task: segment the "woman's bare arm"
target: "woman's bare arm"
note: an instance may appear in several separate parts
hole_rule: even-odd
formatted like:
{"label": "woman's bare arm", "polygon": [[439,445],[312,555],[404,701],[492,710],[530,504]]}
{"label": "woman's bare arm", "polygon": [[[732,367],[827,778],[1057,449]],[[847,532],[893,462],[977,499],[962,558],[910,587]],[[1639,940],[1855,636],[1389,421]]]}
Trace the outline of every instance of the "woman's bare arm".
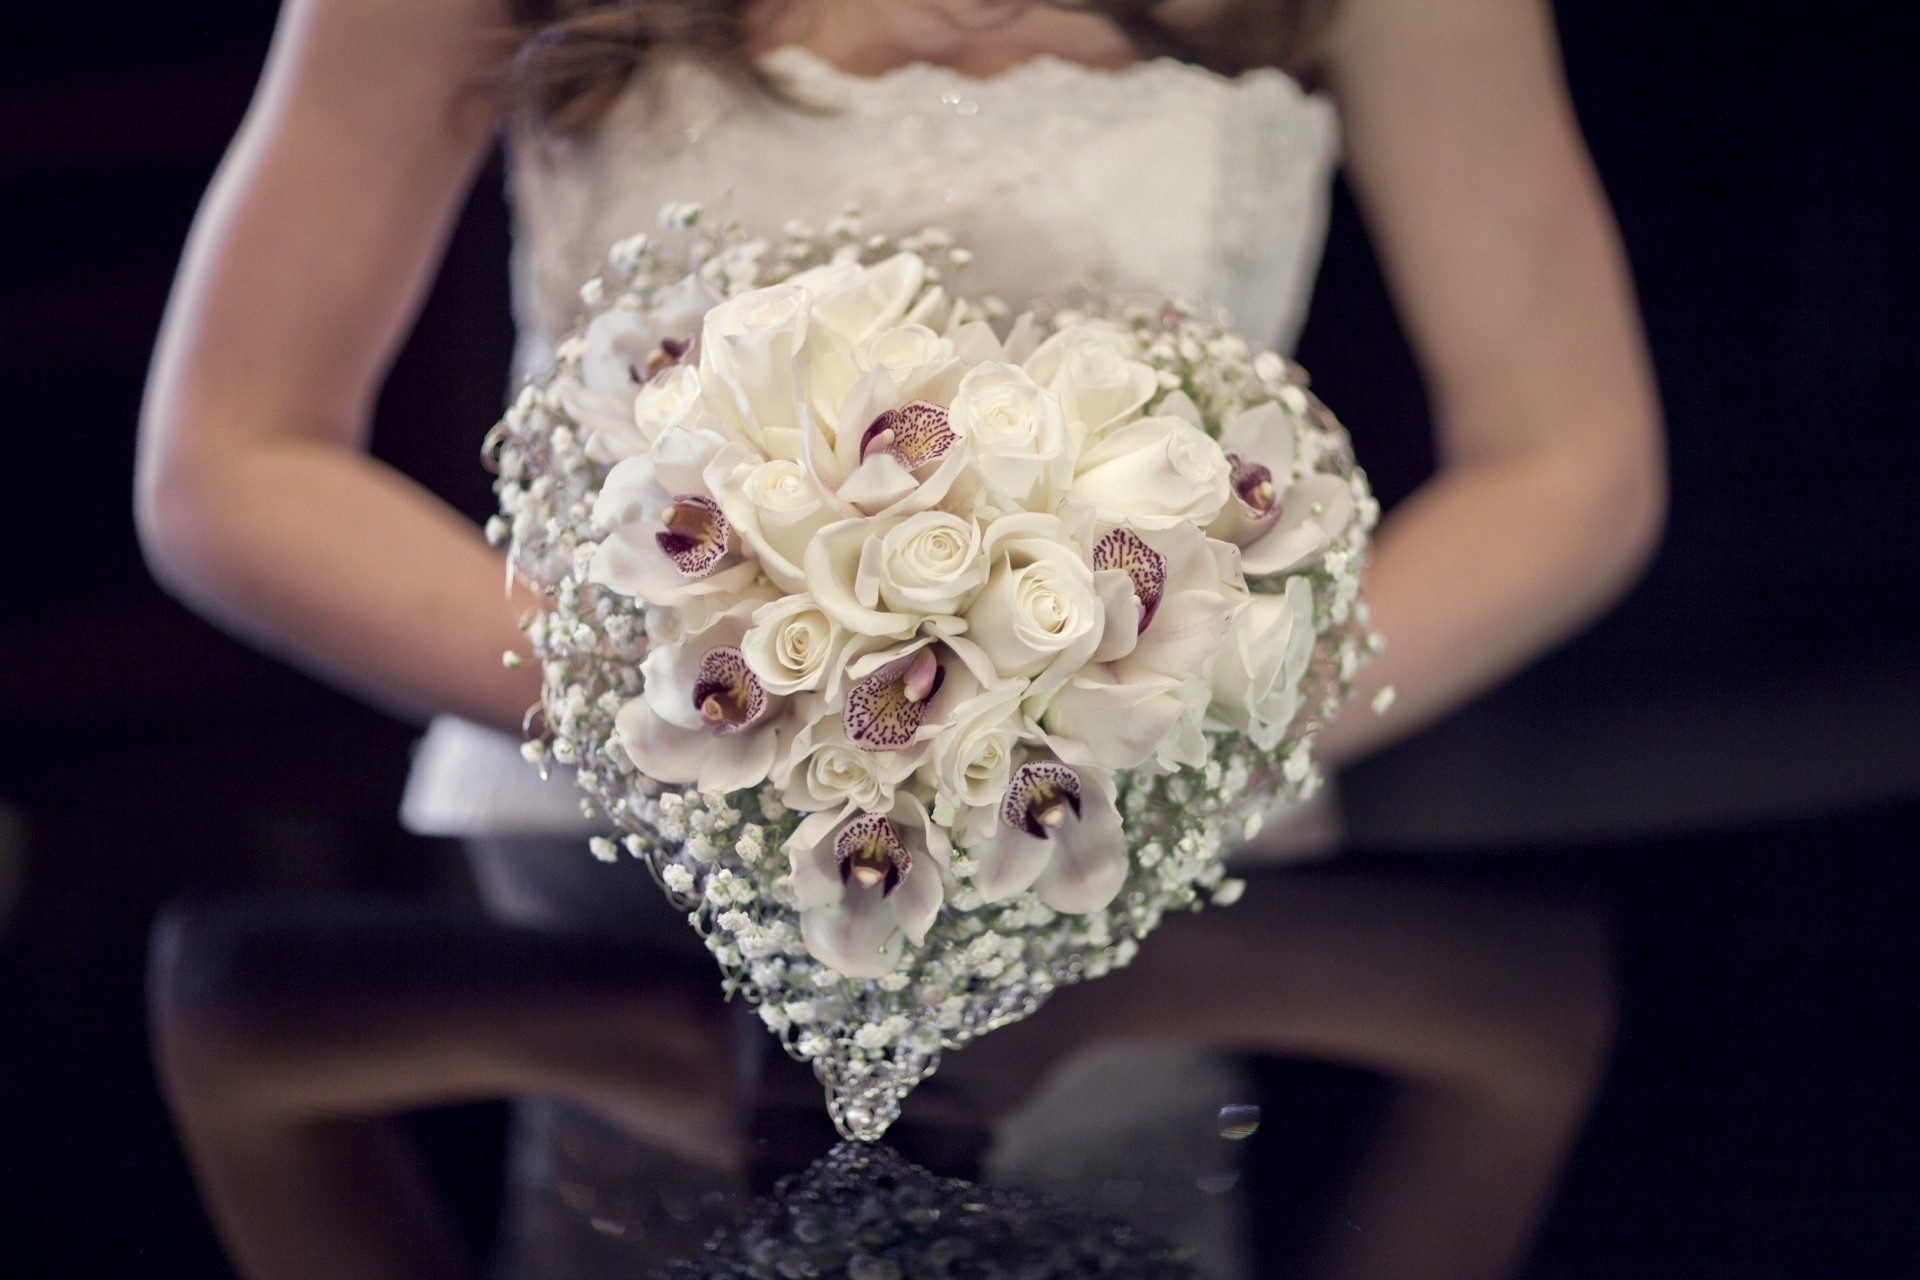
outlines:
{"label": "woman's bare arm", "polygon": [[[1323,756],[1346,759],[1427,723],[1492,684],[1592,619],[1626,588],[1652,553],[1665,513],[1665,471],[1660,410],[1621,245],[1568,102],[1550,17],[1540,0],[1341,0],[1323,68],[1343,116],[1349,174],[1430,390],[1440,437],[1441,470],[1382,526],[1365,593],[1388,649],[1363,675],[1363,696],[1322,737]],[[1366,697],[1390,684],[1398,696],[1384,718],[1365,709]]]}
{"label": "woman's bare arm", "polygon": [[[501,652],[522,642],[501,562],[467,522],[427,492],[363,454],[376,392],[430,282],[454,216],[492,138],[492,105],[475,88],[488,67],[482,36],[503,19],[493,0],[293,0],[285,7],[257,96],[198,214],[168,308],[143,406],[136,502],[142,542],[157,577],[208,615],[311,670],[403,714],[442,708],[510,727],[538,695],[532,670],[503,670]],[[486,424],[448,421],[437,428],[478,437]]]}
{"label": "woman's bare arm", "polygon": [[459,1280],[473,1271],[396,1117],[421,1107],[531,1093],[581,1099],[616,1109],[629,1123],[651,1119],[718,1158],[726,1153],[732,1083],[727,1023],[708,966],[681,964],[626,941],[511,927],[431,903],[360,900],[172,906],[156,924],[149,969],[151,1026],[157,1071],[202,1195],[237,1271],[253,1280]]}

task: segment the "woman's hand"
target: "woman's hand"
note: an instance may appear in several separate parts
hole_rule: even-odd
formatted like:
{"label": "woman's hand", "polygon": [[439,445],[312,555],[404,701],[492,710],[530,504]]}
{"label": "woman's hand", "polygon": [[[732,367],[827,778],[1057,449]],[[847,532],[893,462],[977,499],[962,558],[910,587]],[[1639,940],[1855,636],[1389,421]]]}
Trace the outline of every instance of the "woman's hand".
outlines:
{"label": "woman's hand", "polygon": [[[503,669],[502,651],[525,647],[515,617],[533,602],[508,598],[502,564],[469,523],[427,492],[363,454],[376,392],[425,292],[466,189],[492,141],[494,112],[483,82],[496,55],[481,38],[505,19],[493,0],[293,0],[284,9],[258,93],[197,217],[163,325],[142,415],[136,506],[142,542],[157,577],[203,612],[268,648],[400,713],[447,709],[512,730],[539,693],[535,668]],[[484,424],[446,423],[443,429],[480,434]]]}
{"label": "woman's hand", "polygon": [[[1566,95],[1550,15],[1540,0],[1339,0],[1322,68],[1342,114],[1348,172],[1427,383],[1440,435],[1441,471],[1384,523],[1366,580],[1366,600],[1389,648],[1363,672],[1361,696],[1321,739],[1321,755],[1347,759],[1439,717],[1585,624],[1616,599],[1642,568],[1656,544],[1665,509],[1664,447],[1657,395],[1621,246]],[[1385,685],[1397,691],[1390,713],[1376,717],[1365,704]]]}

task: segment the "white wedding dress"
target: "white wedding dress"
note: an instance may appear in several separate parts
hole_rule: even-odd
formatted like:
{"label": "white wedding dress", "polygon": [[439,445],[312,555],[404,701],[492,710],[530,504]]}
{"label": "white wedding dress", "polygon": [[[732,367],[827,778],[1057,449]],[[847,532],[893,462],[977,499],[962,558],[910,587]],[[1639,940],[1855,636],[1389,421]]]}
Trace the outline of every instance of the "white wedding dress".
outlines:
{"label": "white wedding dress", "polygon": [[[615,240],[652,227],[663,203],[692,200],[751,233],[773,233],[791,219],[817,226],[855,206],[870,230],[901,234],[937,224],[975,254],[954,288],[998,297],[1012,308],[1085,289],[1189,295],[1223,306],[1249,340],[1286,353],[1297,335],[1316,270],[1338,142],[1332,105],[1275,69],[1228,77],[1166,58],[1104,71],[1044,56],[987,79],[920,64],[870,78],[843,73],[802,48],[766,54],[763,67],[807,111],[758,93],[687,59],[662,55],[647,65],[589,140],[513,143],[510,187],[516,227],[513,267],[520,374],[540,371],[580,310],[578,291]],[[1203,1252],[1208,1275],[1237,1275],[1231,1197],[1225,1197],[1212,1114],[1222,1103],[1247,1100],[1240,1078],[1224,1057],[1165,1047],[1083,1055],[999,1132],[987,1165],[994,1176],[1028,1183],[1132,1184],[1136,1202],[1159,1206],[1145,1226],[1180,1231]],[[541,782],[509,738],[461,721],[439,719],[420,745],[403,807],[408,826],[433,835],[580,837],[592,830],[566,777]]]}

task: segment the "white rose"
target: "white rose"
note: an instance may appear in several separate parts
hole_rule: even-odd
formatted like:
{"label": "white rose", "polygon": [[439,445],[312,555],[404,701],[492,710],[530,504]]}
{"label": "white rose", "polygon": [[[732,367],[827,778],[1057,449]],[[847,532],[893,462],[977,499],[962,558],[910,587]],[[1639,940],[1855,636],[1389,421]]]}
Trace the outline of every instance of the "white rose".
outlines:
{"label": "white rose", "polygon": [[853,518],[826,525],[808,546],[804,560],[805,586],[828,617],[855,635],[904,640],[913,635],[921,619],[915,614],[896,611],[886,606],[880,596],[880,568],[883,558],[882,539],[899,521],[888,518]]}
{"label": "white rose", "polygon": [[1212,691],[1211,713],[1227,726],[1247,733],[1262,750],[1276,746],[1301,705],[1300,687],[1311,659],[1315,641],[1312,592],[1305,575],[1288,578],[1283,596],[1255,595],[1235,617],[1209,675]]}
{"label": "white rose", "polygon": [[902,613],[928,615],[956,615],[985,581],[986,567],[979,528],[972,522],[938,510],[910,515],[880,538],[879,599],[891,610]]}
{"label": "white rose", "polygon": [[848,806],[865,813],[891,809],[896,788],[912,772],[914,756],[901,752],[880,752],[865,750],[847,739],[840,717],[829,715],[815,721],[797,736],[786,775],[773,780],[782,786],[782,803],[799,812],[810,813],[842,809]]}
{"label": "white rose", "polygon": [[881,331],[867,343],[861,358],[867,368],[884,368],[892,378],[901,395],[910,399],[917,391],[918,385],[928,371],[943,365],[954,358],[955,348],[953,341],[920,324],[902,324]]}
{"label": "white rose", "polygon": [[769,692],[783,695],[816,689],[846,636],[819,608],[811,596],[803,593],[782,597],[757,609],[740,644],[744,660]]}
{"label": "white rose", "polygon": [[707,313],[700,342],[699,365],[706,407],[721,421],[769,457],[792,459],[799,455],[799,409],[793,359],[805,341],[809,322],[811,294],[791,281],[750,291],[719,304]]}
{"label": "white rose", "polygon": [[785,591],[804,590],[803,563],[807,547],[821,529],[839,514],[830,509],[812,476],[797,462],[786,460],[756,461],[743,457],[737,446],[717,459],[706,478],[725,515],[758,558],[770,578]]}
{"label": "white rose", "polygon": [[926,271],[922,259],[911,253],[900,253],[870,266],[852,262],[829,263],[791,276],[787,284],[807,290],[813,300],[812,311],[815,320],[852,345],[861,346],[881,330],[900,321],[924,283]]}
{"label": "white rose", "polygon": [[1059,397],[1036,383],[1026,371],[1014,365],[991,361],[975,367],[962,378],[949,410],[951,426],[969,445],[991,492],[1004,505],[1048,512],[1056,508],[1073,480],[1074,450]]}
{"label": "white rose", "polygon": [[1024,680],[999,683],[956,705],[946,728],[934,739],[930,763],[938,791],[947,801],[969,810],[978,821],[971,826],[989,825],[998,815],[998,807],[1006,791],[1019,744],[1039,736],[1038,726],[1020,711],[1026,688]]}
{"label": "white rose", "polygon": [[1068,422],[1080,424],[1082,437],[1092,437],[1138,413],[1158,388],[1156,373],[1149,365],[1132,358],[1131,338],[1117,329],[1083,324],[1065,329],[1048,338],[1027,359],[1024,366],[1037,382],[1060,395]]}
{"label": "white rose", "polygon": [[1034,678],[1030,696],[1039,698],[1060,684],[1088,661],[1102,636],[1105,608],[1095,589],[1093,573],[1061,519],[1044,513],[1020,513],[995,520],[984,535],[989,580],[967,614],[968,637],[984,652],[1001,676]]}
{"label": "white rose", "polygon": [[1109,518],[1129,520],[1143,528],[1164,528],[1186,520],[1204,527],[1218,515],[1229,499],[1231,468],[1220,446],[1204,432],[1178,416],[1146,418],[1110,431],[1081,455],[1069,498],[1094,506]]}

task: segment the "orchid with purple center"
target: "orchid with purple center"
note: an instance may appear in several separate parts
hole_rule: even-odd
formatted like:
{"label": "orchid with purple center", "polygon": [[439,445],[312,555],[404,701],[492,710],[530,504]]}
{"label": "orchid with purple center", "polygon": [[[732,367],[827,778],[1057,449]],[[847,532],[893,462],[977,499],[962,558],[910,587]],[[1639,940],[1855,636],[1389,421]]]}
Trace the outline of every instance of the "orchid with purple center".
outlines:
{"label": "orchid with purple center", "polygon": [[1128,854],[1119,814],[1103,772],[1075,770],[1056,758],[1036,756],[1016,769],[989,838],[966,849],[978,866],[972,880],[986,902],[1002,901],[1031,889],[1049,909],[1079,915],[1105,907],[1116,896],[1128,873]]}
{"label": "orchid with purple center", "polygon": [[737,600],[757,575],[755,565],[744,556],[732,528],[707,486],[703,473],[726,442],[709,432],[674,427],[663,433],[651,452],[622,461],[610,470],[592,510],[596,525],[609,531],[593,553],[588,579],[645,605],[678,607],[689,630],[703,629],[716,609]]}
{"label": "orchid with purple center", "polygon": [[939,470],[939,464],[953,452],[959,438],[951,428],[947,409],[920,400],[878,413],[858,437],[857,462],[835,489],[840,499],[865,514],[875,514],[897,506],[910,497]]}
{"label": "orchid with purple center", "polygon": [[665,782],[693,784],[704,790],[731,790],[765,781],[793,730],[791,700],[769,693],[747,664],[739,646],[759,597],[719,615],[709,627],[686,637],[680,645],[655,645],[641,664],[644,694],[625,703],[615,717],[615,731],[622,747],[637,766]]}
{"label": "orchid with purple center", "polygon": [[898,967],[908,947],[922,944],[946,896],[942,881],[951,848],[946,835],[912,794],[901,792],[886,813],[811,813],[785,843],[804,944],[811,955],[842,973],[855,978],[879,977]]}
{"label": "orchid with purple center", "polygon": [[1351,486],[1343,477],[1314,471],[1294,479],[1295,447],[1293,424],[1277,402],[1267,401],[1227,419],[1220,436],[1232,469],[1232,499],[1208,527],[1208,534],[1241,547],[1243,572],[1253,577],[1291,572],[1324,550],[1345,531],[1355,511]]}
{"label": "orchid with purple center", "polygon": [[616,307],[602,313],[585,326],[579,378],[560,383],[563,406],[584,429],[587,456],[610,465],[646,451],[659,433],[635,410],[638,393],[689,358],[705,312],[720,299],[703,281],[690,276],[649,311]]}
{"label": "orchid with purple center", "polygon": [[1110,768],[1136,768],[1154,759],[1165,768],[1198,763],[1207,750],[1200,726],[1209,701],[1205,676],[1246,593],[1240,582],[1236,549],[1187,524],[1164,529],[1113,528],[1094,543],[1095,582],[1108,612],[1100,646],[1089,661],[1049,700],[1040,719],[1073,760]]}

